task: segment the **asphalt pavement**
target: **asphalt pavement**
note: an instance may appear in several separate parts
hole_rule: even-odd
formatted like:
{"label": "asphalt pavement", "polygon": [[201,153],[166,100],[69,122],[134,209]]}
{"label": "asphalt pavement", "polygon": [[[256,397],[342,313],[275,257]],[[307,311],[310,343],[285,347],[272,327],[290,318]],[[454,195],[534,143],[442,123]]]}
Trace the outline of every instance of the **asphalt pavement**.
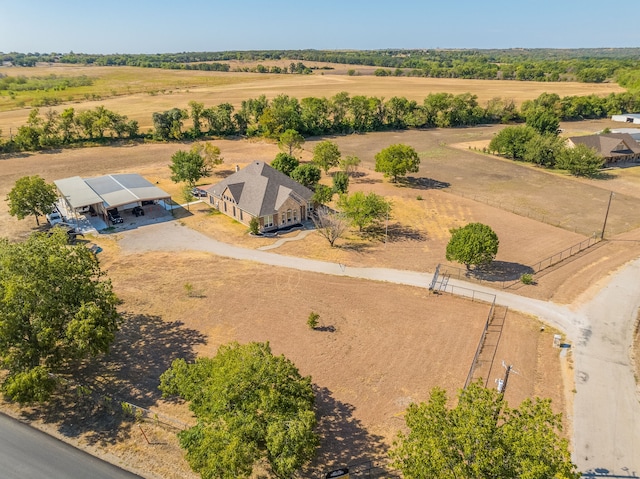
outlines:
{"label": "asphalt pavement", "polygon": [[0,477],[4,479],[135,479],[140,477],[97,458],[68,444],[5,415],[0,413]]}

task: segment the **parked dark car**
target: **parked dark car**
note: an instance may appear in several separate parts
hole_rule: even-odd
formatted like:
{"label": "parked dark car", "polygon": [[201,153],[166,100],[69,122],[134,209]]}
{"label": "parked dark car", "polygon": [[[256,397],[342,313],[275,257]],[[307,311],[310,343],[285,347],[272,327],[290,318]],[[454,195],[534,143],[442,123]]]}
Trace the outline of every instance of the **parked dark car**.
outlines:
{"label": "parked dark car", "polygon": [[136,217],[143,216],[145,215],[144,210],[141,206],[137,206],[132,209],[132,215],[133,213]]}
{"label": "parked dark car", "polygon": [[108,210],[107,213],[109,221],[113,224],[118,224],[123,223],[123,220],[118,211],[116,207],[112,209]]}
{"label": "parked dark car", "polygon": [[191,192],[192,196],[197,197],[205,197],[207,196],[207,192],[199,188],[195,187],[191,189]]}
{"label": "parked dark car", "polygon": [[67,235],[69,244],[74,244],[79,236],[80,237],[84,238],[84,235],[76,230],[73,226],[63,223],[58,223],[50,229],[47,233],[50,237],[55,231],[61,230],[65,231]]}

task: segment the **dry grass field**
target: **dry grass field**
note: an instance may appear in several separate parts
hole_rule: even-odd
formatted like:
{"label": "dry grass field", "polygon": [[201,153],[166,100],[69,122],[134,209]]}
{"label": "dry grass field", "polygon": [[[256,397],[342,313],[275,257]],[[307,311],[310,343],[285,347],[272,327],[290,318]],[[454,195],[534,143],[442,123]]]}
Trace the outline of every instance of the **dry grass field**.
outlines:
{"label": "dry grass field", "polygon": [[[185,405],[160,399],[157,379],[174,358],[214,354],[218,345],[230,341],[269,341],[275,353],[287,355],[316,384],[323,440],[318,456],[304,477],[311,477],[328,466],[382,457],[402,423],[402,412],[410,401],[425,400],[432,386],[446,387],[452,396],[464,383],[489,308],[487,304],[444,295],[433,295],[422,289],[293,271],[189,251],[128,253],[119,248],[119,234],[104,233],[90,239],[104,248],[99,258],[121,300],[125,322],[109,357],[86,365],[83,381],[103,392],[188,423],[192,420]],[[392,132],[334,137],[344,155],[357,155],[362,161],[359,177],[353,179],[349,191],[376,191],[394,203],[386,234],[369,241],[352,231],[332,248],[316,233],[280,246],[275,253],[321,259],[351,266],[379,266],[431,272],[443,259],[450,228],[477,221],[489,224],[500,237],[499,265],[515,272],[563,250],[600,231],[610,190],[615,192],[607,227],[608,241],[536,277],[537,285],[512,287],[516,293],[570,304],[593,284],[635,256],[640,234],[640,173],[638,168],[608,170],[601,180],[582,180],[485,155],[468,147],[485,145],[502,126],[439,130]],[[453,82],[457,91],[440,87],[452,81],[341,75],[283,76],[232,74],[241,80],[233,84],[183,84],[182,90],[164,94],[133,93],[96,103],[136,118],[195,99],[210,104],[285,92],[297,96],[328,96],[338,91],[390,97],[396,94],[420,99],[431,91],[472,92],[484,100],[497,95],[490,88],[518,88],[519,102],[545,91],[576,95],[579,84],[528,84],[496,82]],[[15,412],[88,449],[151,477],[192,477],[172,432],[148,423],[137,426],[82,398],[68,397],[57,405]],[[124,172],[138,172],[179,199],[179,187],[170,181],[168,166],[172,153],[191,144],[121,144],[116,146],[56,151],[0,158],[0,198],[4,198],[17,178],[38,173],[48,181],[71,176],[88,176]],[[520,374],[511,376],[507,398],[512,405],[531,395],[551,397],[556,411],[570,411],[570,362],[561,363],[552,345],[553,330],[542,331],[536,319],[509,312],[489,385],[501,373],[500,360],[513,364]],[[270,245],[276,240],[249,238],[245,227],[199,203],[181,212],[176,220],[212,238],[250,248]],[[374,154],[393,143],[408,143],[421,154],[421,171],[396,186],[374,171]],[[215,140],[226,160],[204,184],[215,182],[252,160],[271,161],[279,150],[273,142],[239,140]],[[0,235],[19,240],[36,229],[33,217],[20,222],[8,215],[6,202],[0,200]],[[599,131],[611,121],[562,124],[565,135]],[[23,110],[0,113],[0,129],[18,120]],[[305,322],[311,310],[320,314],[322,330],[310,331]],[[301,160],[308,161],[317,138],[306,141]],[[160,70],[149,72],[159,82],[166,75],[189,73]],[[146,443],[139,426],[148,434],[151,444]],[[129,113],[107,101],[119,102]],[[189,295],[185,283],[194,286]]]}
{"label": "dry grass field", "polygon": [[[345,65],[335,66],[341,69],[308,75],[277,75],[252,73],[183,71],[126,67],[104,67],[56,65],[28,68],[1,68],[0,72],[6,75],[43,76],[51,74],[75,76],[84,75],[94,79],[94,85],[66,90],[62,92],[42,92],[34,96],[59,96],[66,104],[54,107],[57,111],[71,106],[80,111],[102,106],[138,121],[143,133],[152,127],[152,113],[176,107],[187,108],[190,101],[203,102],[207,107],[226,102],[238,107],[243,100],[263,95],[272,98],[282,93],[299,98],[310,97],[330,97],[345,90],[351,95],[363,95],[387,98],[402,96],[412,100],[421,101],[430,93],[449,92],[455,94],[470,92],[478,96],[478,101],[483,105],[490,99],[496,97],[512,99],[517,103],[538,97],[543,92],[556,93],[561,96],[594,94],[601,95],[624,91],[616,84],[591,84],[567,82],[555,83],[391,77],[377,77],[369,75],[348,76],[344,74]],[[0,129],[5,137],[26,122],[30,109],[17,107],[16,101],[3,94],[0,98]],[[21,100],[29,102],[32,96],[28,95]],[[93,94],[101,98],[91,100]]]}

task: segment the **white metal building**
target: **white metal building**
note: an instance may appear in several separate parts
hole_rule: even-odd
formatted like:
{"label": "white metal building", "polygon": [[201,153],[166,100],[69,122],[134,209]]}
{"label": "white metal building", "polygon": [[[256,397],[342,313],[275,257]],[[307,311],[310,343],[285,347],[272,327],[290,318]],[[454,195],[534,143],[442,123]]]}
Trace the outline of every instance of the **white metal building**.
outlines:
{"label": "white metal building", "polygon": [[628,134],[635,140],[640,143],[640,128],[620,128],[618,129],[611,129],[611,133]]}
{"label": "white metal building", "polygon": [[82,178],[78,176],[53,181],[68,212],[85,214],[89,212],[103,218],[106,222],[108,210],[114,208],[125,210],[151,202],[155,202],[159,200],[168,200],[170,195],[137,174],[116,174],[90,178]]}
{"label": "white metal building", "polygon": [[627,113],[629,114],[614,115],[612,116],[612,120],[614,121],[630,123],[636,124],[640,124],[640,113]]}

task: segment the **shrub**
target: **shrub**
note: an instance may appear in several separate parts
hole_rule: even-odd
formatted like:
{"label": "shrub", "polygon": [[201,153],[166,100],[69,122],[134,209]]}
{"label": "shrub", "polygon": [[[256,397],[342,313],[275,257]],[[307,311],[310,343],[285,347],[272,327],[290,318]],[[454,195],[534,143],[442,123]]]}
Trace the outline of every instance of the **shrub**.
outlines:
{"label": "shrub", "polygon": [[317,313],[312,311],[309,315],[307,321],[307,325],[308,325],[310,329],[314,329],[318,326],[319,322],[320,315]]}
{"label": "shrub", "polygon": [[250,222],[249,225],[249,232],[254,235],[260,234],[259,233],[259,228],[260,226],[259,221],[257,217],[253,217]]}
{"label": "shrub", "polygon": [[525,273],[521,275],[520,280],[523,284],[528,285],[530,285],[534,283],[533,275],[528,273]]}

